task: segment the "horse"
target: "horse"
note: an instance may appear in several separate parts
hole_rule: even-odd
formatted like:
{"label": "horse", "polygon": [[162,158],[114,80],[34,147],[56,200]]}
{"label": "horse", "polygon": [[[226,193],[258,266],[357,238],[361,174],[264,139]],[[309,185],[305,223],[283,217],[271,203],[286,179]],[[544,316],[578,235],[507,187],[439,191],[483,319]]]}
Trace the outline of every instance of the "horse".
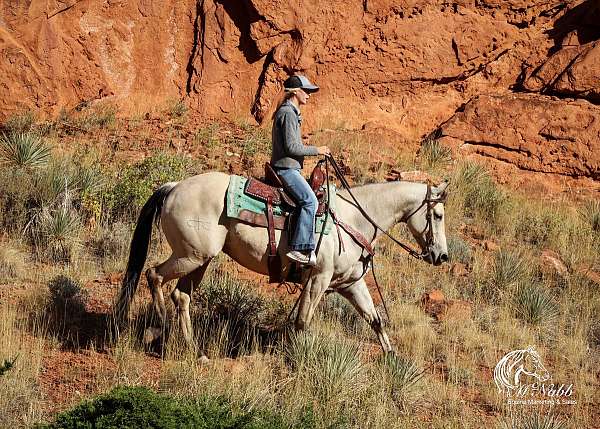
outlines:
{"label": "horse", "polygon": [[[114,310],[117,320],[125,321],[146,260],[153,224],[158,222],[172,251],[169,259],[145,271],[154,306],[162,329],[154,328],[146,331],[150,341],[158,339],[164,329],[167,315],[162,287],[167,282],[177,279],[177,283],[170,296],[175,307],[181,331],[188,345],[194,345],[190,313],[191,291],[199,286],[209,264],[214,257],[223,252],[246,268],[261,274],[268,274],[267,248],[269,243],[267,230],[226,216],[225,199],[230,179],[230,175],[219,172],[210,172],[191,177],[179,182],[166,183],[156,190],[141,210],[131,242],[128,264]],[[448,184],[444,182],[438,186],[402,181],[393,181],[376,184],[368,184],[337,192],[336,217],[362,234],[373,246],[382,232],[362,215],[361,206],[383,230],[388,230],[400,222],[405,222],[419,245],[427,262],[436,266],[448,260],[445,230],[444,205]],[[295,326],[297,332],[309,327],[316,308],[326,291],[334,291],[346,298],[373,329],[384,352],[393,352],[392,347],[381,318],[376,309],[364,278],[369,269],[370,259],[361,245],[339,229],[323,236],[318,251],[316,267],[302,272],[303,289],[299,298]],[[291,262],[286,257],[288,238],[286,231],[276,231],[277,250],[282,257],[283,269],[289,268]],[[360,207],[350,199],[353,194]]]}
{"label": "horse", "polygon": [[508,397],[517,389],[521,386],[520,378],[523,374],[535,378],[541,382],[547,381],[550,377],[548,372],[544,366],[538,353],[531,345],[528,349],[519,350],[515,350],[507,354],[499,361],[494,370],[494,379],[499,391],[505,393]]}

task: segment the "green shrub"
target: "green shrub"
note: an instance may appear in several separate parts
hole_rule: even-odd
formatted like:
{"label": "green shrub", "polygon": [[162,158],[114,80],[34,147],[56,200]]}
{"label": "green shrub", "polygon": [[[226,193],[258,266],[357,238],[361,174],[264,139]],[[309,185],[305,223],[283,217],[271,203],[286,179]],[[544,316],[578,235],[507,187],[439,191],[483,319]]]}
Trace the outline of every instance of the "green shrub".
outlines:
{"label": "green shrub", "polygon": [[168,102],[166,113],[172,118],[182,118],[186,115],[188,111],[188,107],[186,105],[182,100],[173,99]]}
{"label": "green shrub", "polygon": [[553,210],[549,210],[547,208],[536,213],[528,212],[523,213],[517,218],[516,234],[516,238],[523,240],[531,244],[540,246],[548,244],[558,233],[562,223],[561,216]]}
{"label": "green shrub", "polygon": [[226,398],[203,396],[193,400],[180,400],[161,394],[156,393],[144,387],[117,387],[110,392],[89,401],[84,402],[74,408],[59,415],[54,422],[44,427],[48,429],[82,429],[86,428],[109,429],[140,429],[144,428],[167,429],[192,428],[197,429],[257,429],[312,428],[316,426],[310,408],[306,408],[296,421],[288,421],[277,413],[257,409],[249,406],[236,409]]}
{"label": "green shrub", "polygon": [[105,195],[107,202],[115,214],[121,214],[135,212],[139,209],[159,186],[168,182],[181,180],[190,174],[193,169],[192,159],[187,156],[180,156],[163,153],[158,153],[135,164],[124,168],[117,177],[115,185]]}
{"label": "green shrub", "polygon": [[215,275],[211,275],[205,282],[195,298],[201,310],[195,315],[195,323],[198,327],[199,337],[201,341],[200,347],[205,350],[212,348],[217,353],[230,356],[236,356],[240,353],[244,353],[259,345],[268,345],[276,338],[277,330],[283,323],[282,317],[286,316],[280,301],[268,300],[255,292],[250,284],[234,279],[225,272],[220,272]]}
{"label": "green shrub", "polygon": [[50,160],[50,149],[37,134],[30,132],[22,132],[20,133],[14,133],[2,134],[0,137],[0,162],[5,165],[15,168],[36,168],[44,165]]}

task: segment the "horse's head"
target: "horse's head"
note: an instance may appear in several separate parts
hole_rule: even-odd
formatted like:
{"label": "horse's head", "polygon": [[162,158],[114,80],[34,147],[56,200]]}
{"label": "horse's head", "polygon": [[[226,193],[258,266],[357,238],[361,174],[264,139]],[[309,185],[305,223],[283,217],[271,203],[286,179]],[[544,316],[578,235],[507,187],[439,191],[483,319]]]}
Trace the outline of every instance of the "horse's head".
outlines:
{"label": "horse's head", "polygon": [[550,377],[549,373],[544,366],[538,353],[533,347],[534,346],[530,346],[524,350],[524,353],[522,361],[522,367],[523,371],[526,375],[534,377],[543,382],[549,379]]}
{"label": "horse's head", "polygon": [[445,230],[444,205],[447,197],[448,182],[444,182],[438,186],[428,186],[426,194],[420,205],[407,217],[406,222],[409,229],[421,248],[424,260],[434,265],[439,265],[448,261],[448,254]]}

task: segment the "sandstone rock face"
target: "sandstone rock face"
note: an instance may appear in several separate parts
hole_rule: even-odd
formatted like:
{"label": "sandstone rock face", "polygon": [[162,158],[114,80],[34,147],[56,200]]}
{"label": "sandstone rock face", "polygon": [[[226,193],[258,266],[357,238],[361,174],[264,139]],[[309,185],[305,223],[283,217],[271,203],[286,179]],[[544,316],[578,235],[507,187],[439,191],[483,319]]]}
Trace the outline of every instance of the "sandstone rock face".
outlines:
{"label": "sandstone rock face", "polygon": [[568,101],[552,99],[536,95],[509,95],[505,96],[477,96],[442,126],[443,135],[461,151],[468,153],[475,153],[509,162],[527,170],[576,176],[585,176],[600,180],[600,108],[583,101]]}
{"label": "sandstone rock face", "polygon": [[[143,113],[155,105],[171,98],[183,99],[198,114],[207,118],[223,116],[252,116],[259,121],[267,121],[279,98],[282,80],[290,73],[303,72],[322,87],[306,110],[306,130],[344,127],[358,130],[367,122],[382,124],[398,133],[403,140],[416,142],[450,119],[461,106],[479,104],[484,98],[510,100],[515,90],[533,92],[558,113],[561,105],[567,110],[597,117],[595,108],[575,107],[572,101],[551,100],[548,95],[566,96],[599,104],[600,8],[596,0],[476,0],[387,0],[288,2],[272,0],[207,0],[199,1],[108,0],[104,2],[37,0],[18,2],[0,1],[0,71],[4,79],[0,85],[0,117],[28,108],[55,115],[62,107],[71,108],[82,102],[107,99],[119,104],[123,112]],[[579,159],[576,164],[559,167],[552,157],[530,161],[518,154],[519,166],[544,171],[590,175],[594,167]],[[504,148],[548,142],[556,148],[555,131],[549,131],[552,138],[521,142],[517,132],[501,133]],[[558,157],[578,145],[585,145],[587,136],[558,150]],[[525,105],[508,101],[496,104],[496,108],[514,108]],[[510,120],[527,123],[526,114],[514,114]],[[493,116],[491,102],[482,114]],[[463,120],[464,137],[478,131],[468,131]],[[569,122],[555,127],[573,129]]]}

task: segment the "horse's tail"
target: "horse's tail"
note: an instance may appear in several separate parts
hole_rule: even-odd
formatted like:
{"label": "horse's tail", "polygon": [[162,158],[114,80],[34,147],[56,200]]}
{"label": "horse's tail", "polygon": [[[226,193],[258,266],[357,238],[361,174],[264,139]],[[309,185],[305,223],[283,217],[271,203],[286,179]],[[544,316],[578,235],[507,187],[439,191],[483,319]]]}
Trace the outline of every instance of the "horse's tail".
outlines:
{"label": "horse's tail", "polygon": [[178,182],[169,182],[159,187],[147,201],[141,209],[130,246],[130,252],[126,271],[123,280],[121,289],[114,309],[114,313],[118,327],[128,318],[130,304],[136,291],[140,276],[146,260],[152,232],[153,222],[159,223],[162,206],[165,200],[168,195]]}

